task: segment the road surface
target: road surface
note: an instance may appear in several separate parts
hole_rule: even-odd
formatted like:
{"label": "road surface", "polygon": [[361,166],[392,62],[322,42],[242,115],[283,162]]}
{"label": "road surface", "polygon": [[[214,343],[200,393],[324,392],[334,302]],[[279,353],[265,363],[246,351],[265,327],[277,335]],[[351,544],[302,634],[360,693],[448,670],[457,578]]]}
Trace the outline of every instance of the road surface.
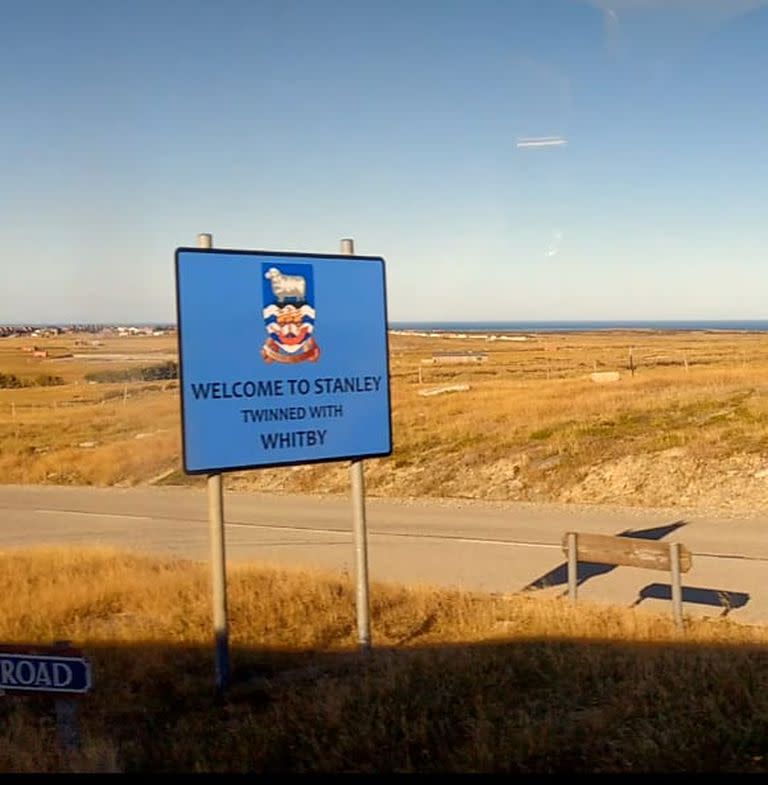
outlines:
{"label": "road surface", "polygon": [[[368,500],[367,505],[370,580],[456,587],[505,594],[531,590],[546,595],[565,593],[567,577],[561,543],[565,531],[590,532],[680,542],[693,551],[693,569],[683,575],[684,612],[691,616],[722,616],[746,623],[768,624],[768,514],[727,518],[693,511],[508,503]],[[0,486],[0,548],[24,548],[43,544],[102,545],[206,561],[210,555],[205,489],[163,487],[107,489],[42,486]],[[235,493],[225,495],[226,545],[228,562],[257,562],[354,573],[351,505],[348,499]],[[638,568],[580,565],[579,599],[671,613],[669,573]]]}

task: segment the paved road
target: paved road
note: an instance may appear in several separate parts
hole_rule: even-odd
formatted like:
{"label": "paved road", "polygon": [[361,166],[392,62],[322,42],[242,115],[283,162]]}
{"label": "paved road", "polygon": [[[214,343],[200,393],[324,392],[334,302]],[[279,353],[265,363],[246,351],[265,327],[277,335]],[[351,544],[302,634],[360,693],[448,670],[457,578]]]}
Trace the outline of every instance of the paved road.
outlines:
{"label": "paved road", "polygon": [[[748,623],[768,624],[768,514],[726,518],[693,511],[505,503],[400,501],[368,499],[370,579],[414,584],[451,586],[508,594],[532,588],[544,594],[562,594],[566,587],[565,564],[560,542],[566,530],[612,534],[626,533],[648,539],[681,542],[694,552],[692,571],[683,575],[685,612],[693,616],[719,616],[726,611],[732,619]],[[100,489],[41,486],[0,486],[0,547],[5,549],[55,543],[111,546],[207,561],[209,552],[206,491],[189,488]],[[247,561],[354,572],[354,557],[350,504],[347,499],[227,493],[225,503],[227,559],[232,563]],[[638,606],[651,611],[670,612],[668,573],[634,568],[583,565],[580,573],[579,599]]]}

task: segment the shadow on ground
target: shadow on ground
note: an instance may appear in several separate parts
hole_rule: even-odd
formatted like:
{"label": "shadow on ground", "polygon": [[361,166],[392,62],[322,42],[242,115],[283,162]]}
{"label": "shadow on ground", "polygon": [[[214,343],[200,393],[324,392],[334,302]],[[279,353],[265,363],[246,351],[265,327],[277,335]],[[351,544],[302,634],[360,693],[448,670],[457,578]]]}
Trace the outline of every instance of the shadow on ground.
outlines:
{"label": "shadow on ground", "polygon": [[525,772],[766,771],[765,742],[768,737],[768,657],[764,646],[695,645],[680,643],[639,644],[561,639],[547,639],[382,649],[372,651],[302,652],[233,647],[233,681],[222,694],[214,689],[212,648],[169,645],[85,645],[82,649],[93,665],[94,688],[78,702],[81,748],[67,753],[57,749],[52,697],[7,695],[0,707],[0,771],[109,771],[174,773],[199,772],[285,773],[296,772]]}
{"label": "shadow on ground", "polygon": [[[718,589],[682,586],[682,602],[688,604],[696,604],[716,607],[722,610],[721,616],[727,615],[731,610],[745,607],[751,596],[747,593]],[[641,589],[633,606],[637,606],[645,599],[672,600],[671,584],[653,583]]]}

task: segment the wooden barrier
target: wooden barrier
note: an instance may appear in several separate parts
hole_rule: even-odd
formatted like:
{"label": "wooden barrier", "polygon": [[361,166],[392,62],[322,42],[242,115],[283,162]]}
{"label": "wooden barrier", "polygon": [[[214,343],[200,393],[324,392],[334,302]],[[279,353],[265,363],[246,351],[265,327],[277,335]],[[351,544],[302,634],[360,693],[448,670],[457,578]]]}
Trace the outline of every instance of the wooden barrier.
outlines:
{"label": "wooden barrier", "polygon": [[665,543],[633,538],[607,535],[567,532],[563,538],[563,549],[568,559],[568,593],[571,600],[575,602],[577,598],[577,566],[579,561],[613,565],[630,566],[671,572],[673,614],[678,627],[683,627],[681,574],[690,570],[692,565],[692,554],[686,547],[677,542]]}

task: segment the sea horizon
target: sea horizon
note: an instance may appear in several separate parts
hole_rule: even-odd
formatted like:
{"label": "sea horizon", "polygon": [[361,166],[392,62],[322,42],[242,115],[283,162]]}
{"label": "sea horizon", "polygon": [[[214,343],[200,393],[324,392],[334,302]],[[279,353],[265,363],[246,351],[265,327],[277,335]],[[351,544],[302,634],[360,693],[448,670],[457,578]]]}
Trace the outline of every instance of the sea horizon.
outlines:
{"label": "sea horizon", "polygon": [[488,321],[392,321],[388,323],[391,331],[429,333],[526,333],[634,330],[643,331],[709,331],[768,332],[768,319],[732,319],[709,320],[594,320]]}

